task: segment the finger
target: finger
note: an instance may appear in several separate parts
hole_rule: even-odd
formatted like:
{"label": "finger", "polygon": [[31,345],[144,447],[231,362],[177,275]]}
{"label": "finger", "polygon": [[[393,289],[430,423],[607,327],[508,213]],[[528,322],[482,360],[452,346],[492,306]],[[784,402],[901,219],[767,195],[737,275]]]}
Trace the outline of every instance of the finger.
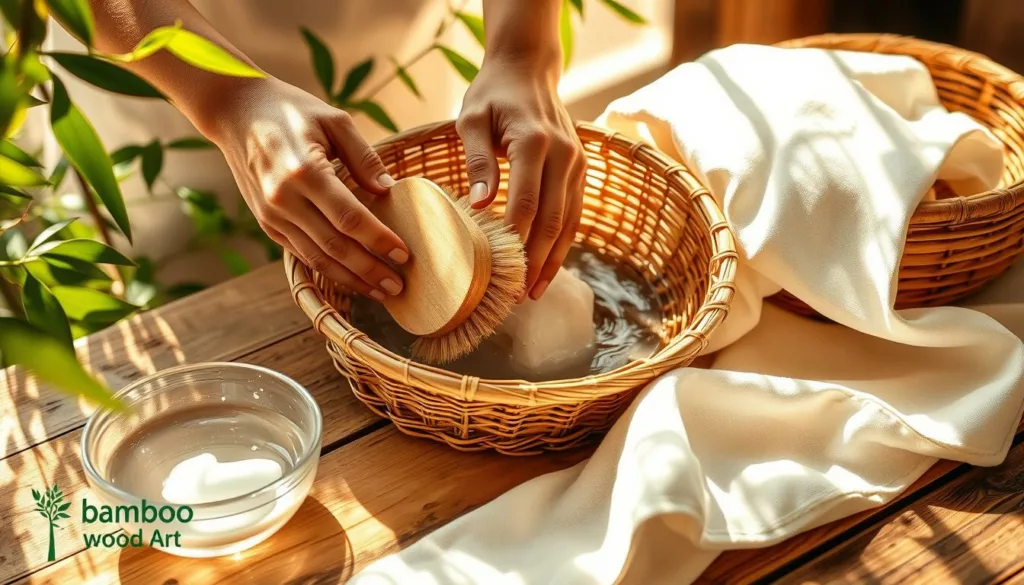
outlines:
{"label": "finger", "polygon": [[558,139],[562,142],[555,142],[549,150],[544,164],[543,181],[541,187],[539,211],[535,217],[525,249],[527,260],[526,290],[531,292],[537,283],[542,269],[545,265],[555,243],[562,233],[566,208],[566,199],[569,183],[569,176],[575,164],[575,145],[566,139]]}
{"label": "finger", "polygon": [[[344,184],[337,176],[328,162],[326,171],[307,174],[304,178],[302,189],[305,197],[315,205],[337,231],[360,243],[367,250],[381,258],[386,258],[398,264],[404,264],[409,258],[408,249],[399,237],[368,210]],[[292,222],[299,223],[294,217]]]}
{"label": "finger", "polygon": [[498,165],[494,150],[494,143],[491,125],[490,109],[481,111],[462,112],[456,124],[456,128],[464,147],[468,181],[471,186],[469,195],[471,206],[476,209],[482,209],[491,203],[496,195],[500,178]]}
{"label": "finger", "polygon": [[341,109],[336,115],[323,121],[323,127],[330,141],[335,153],[351,174],[358,185],[374,194],[383,195],[395,182],[372,146],[364,140],[357,130],[350,116]]}
{"label": "finger", "polygon": [[519,234],[524,243],[528,242],[531,226],[538,211],[544,164],[547,148],[547,138],[544,134],[536,133],[523,138],[518,138],[508,145],[508,158],[510,163],[508,202],[505,213],[505,223],[513,227]]}
{"label": "finger", "polygon": [[576,163],[571,176],[565,202],[566,206],[562,230],[551,251],[542,269],[536,283],[531,289],[530,296],[535,300],[541,297],[563,264],[575,240],[579,225],[583,206],[583,190],[586,165],[582,160]]}
{"label": "finger", "polygon": [[301,229],[296,226],[290,228],[283,233],[291,243],[297,256],[311,269],[322,274],[333,282],[363,295],[382,302],[386,298],[383,292],[372,287],[345,267],[331,258]]}
{"label": "finger", "polygon": [[307,202],[306,219],[299,226],[327,256],[343,266],[360,278],[370,287],[394,295],[399,294],[403,287],[402,278],[389,265],[370,253],[354,240],[336,230],[312,203]]}

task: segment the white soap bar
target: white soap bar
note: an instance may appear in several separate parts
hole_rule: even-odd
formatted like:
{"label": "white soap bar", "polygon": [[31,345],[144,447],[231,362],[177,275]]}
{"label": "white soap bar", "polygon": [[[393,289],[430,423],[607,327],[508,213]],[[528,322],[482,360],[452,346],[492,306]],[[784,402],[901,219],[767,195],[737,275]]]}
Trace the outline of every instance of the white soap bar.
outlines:
{"label": "white soap bar", "polygon": [[204,453],[177,463],[164,481],[162,493],[163,499],[170,503],[180,505],[193,505],[225,500],[250,493],[272,483],[282,476],[282,469],[279,463],[270,459],[260,458],[221,463],[211,453]]}
{"label": "white soap bar", "polygon": [[511,359],[513,367],[521,371],[541,376],[552,375],[591,361],[596,350],[593,316],[594,312],[594,293],[590,286],[567,269],[561,268],[539,301],[528,300],[517,307],[506,321],[497,329],[497,333],[507,335],[511,338]]}

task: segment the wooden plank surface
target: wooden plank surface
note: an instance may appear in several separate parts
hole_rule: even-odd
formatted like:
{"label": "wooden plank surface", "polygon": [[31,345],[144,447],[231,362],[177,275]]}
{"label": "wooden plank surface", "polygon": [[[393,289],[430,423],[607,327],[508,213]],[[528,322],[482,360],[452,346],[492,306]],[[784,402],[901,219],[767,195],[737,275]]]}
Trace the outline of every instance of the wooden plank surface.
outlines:
{"label": "wooden plank surface", "polygon": [[81,580],[93,585],[120,583],[126,585],[217,583],[285,584],[340,583],[375,559],[392,552],[533,477],[570,466],[585,457],[588,452],[580,451],[535,457],[510,457],[492,453],[464,453],[431,441],[406,437],[388,423],[385,427],[322,456],[311,496],[284,529],[253,549],[225,559],[201,560],[178,558],[150,549],[130,549],[123,552],[93,548],[65,559],[20,582],[64,584]]}
{"label": "wooden plank surface", "polygon": [[[87,338],[78,351],[79,359],[112,388],[117,389],[144,376],[175,365],[207,361],[228,361],[310,327],[309,321],[295,305],[288,292],[288,285],[280,263],[273,263],[244,276],[185,299],[135,317]],[[0,371],[0,460],[51,438],[81,427],[92,410],[92,406],[35,382],[18,367]]]}
{"label": "wooden plank surface", "polygon": [[[77,429],[0,461],[0,583],[25,575],[46,565],[48,538],[44,520],[33,511],[34,503],[30,491],[57,483],[65,494],[66,501],[78,503],[90,494],[83,475],[80,459],[81,429]],[[345,378],[334,369],[321,338],[311,328],[272,345],[240,357],[239,361],[268,367],[291,377],[307,388],[319,403],[325,420],[324,447],[328,449],[380,422],[379,418],[359,403],[352,394]],[[74,554],[84,548],[78,522],[69,522],[57,534],[56,546],[60,559]]]}

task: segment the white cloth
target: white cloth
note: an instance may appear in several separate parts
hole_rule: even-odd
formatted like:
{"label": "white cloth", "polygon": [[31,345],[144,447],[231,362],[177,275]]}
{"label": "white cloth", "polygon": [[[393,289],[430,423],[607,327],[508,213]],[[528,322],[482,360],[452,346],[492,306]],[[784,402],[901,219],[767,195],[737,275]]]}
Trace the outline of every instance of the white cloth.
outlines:
{"label": "white cloth", "polygon": [[[722,550],[764,546],[813,527],[891,500],[941,457],[983,466],[999,464],[1009,448],[1024,402],[1024,304],[991,306],[978,311],[956,307],[893,311],[897,271],[910,214],[938,175],[968,192],[997,184],[1002,154],[994,138],[966,117],[943,110],[925,67],[909,58],[800,49],[736,46],[714,52],[611,104],[601,121],[615,130],[649,140],[699,173],[723,208],[742,248],[738,295],[732,313],[713,337],[711,349],[721,349],[711,370],[683,368],[659,378],[642,393],[586,463],[532,480],[427,536],[404,551],[374,563],[356,577],[358,585],[382,583],[583,584],[691,582]],[[841,325],[805,320],[761,301],[783,287]]]}

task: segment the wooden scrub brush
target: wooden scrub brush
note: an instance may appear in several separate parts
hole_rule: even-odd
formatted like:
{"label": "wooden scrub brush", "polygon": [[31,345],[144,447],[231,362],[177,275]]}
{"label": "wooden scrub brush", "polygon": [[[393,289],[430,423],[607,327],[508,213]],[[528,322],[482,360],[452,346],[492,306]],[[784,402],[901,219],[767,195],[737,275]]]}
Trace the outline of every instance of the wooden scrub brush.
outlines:
{"label": "wooden scrub brush", "polygon": [[518,235],[492,211],[471,209],[467,197],[455,198],[428,179],[417,177],[398,180],[387,196],[375,198],[371,207],[374,214],[404,241],[410,252],[410,260],[401,267],[405,284],[400,295],[386,297],[384,307],[402,328],[418,337],[411,347],[413,357],[418,360],[438,364],[448,363],[471,352],[509,316],[525,289],[526,263],[523,245]]}

